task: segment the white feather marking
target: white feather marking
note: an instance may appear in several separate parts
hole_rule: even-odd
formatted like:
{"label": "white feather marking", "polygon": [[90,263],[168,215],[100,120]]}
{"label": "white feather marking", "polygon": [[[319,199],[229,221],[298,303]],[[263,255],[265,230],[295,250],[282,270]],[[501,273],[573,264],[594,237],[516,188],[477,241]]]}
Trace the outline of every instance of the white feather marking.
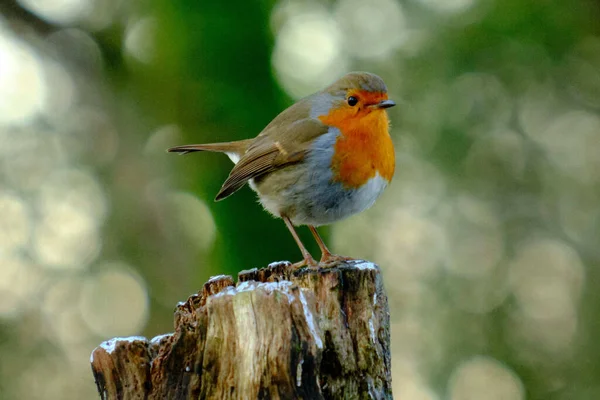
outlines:
{"label": "white feather marking", "polygon": [[228,152],[225,153],[235,165],[236,164],[238,163],[240,159],[240,155],[236,153]]}

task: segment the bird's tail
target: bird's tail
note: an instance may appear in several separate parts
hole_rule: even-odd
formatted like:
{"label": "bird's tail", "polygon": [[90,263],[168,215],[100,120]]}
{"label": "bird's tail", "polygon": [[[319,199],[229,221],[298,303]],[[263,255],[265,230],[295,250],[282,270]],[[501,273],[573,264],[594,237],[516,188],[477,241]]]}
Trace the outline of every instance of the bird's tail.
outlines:
{"label": "bird's tail", "polygon": [[251,138],[247,140],[242,140],[238,141],[217,143],[185,145],[172,147],[167,150],[169,152],[174,152],[182,155],[193,152],[201,151],[220,152],[225,153],[235,162],[236,162],[235,158],[239,159],[247,150],[252,141]]}

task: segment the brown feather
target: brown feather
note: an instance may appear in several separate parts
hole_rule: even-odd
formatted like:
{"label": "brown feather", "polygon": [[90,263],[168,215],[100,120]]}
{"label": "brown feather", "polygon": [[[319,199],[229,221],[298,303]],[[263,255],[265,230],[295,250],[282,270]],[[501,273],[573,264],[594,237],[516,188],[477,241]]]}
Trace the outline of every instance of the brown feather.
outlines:
{"label": "brown feather", "polygon": [[217,201],[224,199],[238,190],[250,179],[268,172],[271,170],[273,163],[279,152],[276,148],[269,148],[262,152],[254,152],[254,154],[247,154],[238,162],[221,188],[215,199]]}
{"label": "brown feather", "polygon": [[[275,171],[286,166],[302,161],[315,138],[327,132],[328,127],[316,119],[306,118],[298,120],[297,111],[303,111],[306,116],[308,111],[293,109],[303,103],[298,103],[283,112],[257,136],[253,143],[232,170],[215,199],[218,201],[223,199],[237,191],[249,180]],[[297,121],[293,123],[286,123],[289,118]]]}
{"label": "brown feather", "polygon": [[167,151],[179,153],[182,155],[192,152],[203,151],[218,152],[233,153],[242,156],[254,140],[255,139],[249,139],[245,140],[230,142],[203,144],[197,144],[177,146],[168,149]]}

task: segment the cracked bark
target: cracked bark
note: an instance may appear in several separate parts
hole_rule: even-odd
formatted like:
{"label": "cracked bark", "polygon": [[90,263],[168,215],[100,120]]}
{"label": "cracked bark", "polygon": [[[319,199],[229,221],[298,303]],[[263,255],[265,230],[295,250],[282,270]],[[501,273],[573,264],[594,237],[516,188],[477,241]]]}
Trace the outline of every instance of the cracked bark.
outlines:
{"label": "cracked bark", "polygon": [[230,276],[215,276],[205,284],[202,291],[176,306],[174,332],[148,340],[142,337],[116,338],[101,344],[92,352],[91,363],[98,390],[102,399],[391,399],[389,315],[388,304],[379,268],[369,262],[355,261],[340,264],[331,268],[293,270],[288,263],[274,263],[265,268],[240,272],[237,285]]}

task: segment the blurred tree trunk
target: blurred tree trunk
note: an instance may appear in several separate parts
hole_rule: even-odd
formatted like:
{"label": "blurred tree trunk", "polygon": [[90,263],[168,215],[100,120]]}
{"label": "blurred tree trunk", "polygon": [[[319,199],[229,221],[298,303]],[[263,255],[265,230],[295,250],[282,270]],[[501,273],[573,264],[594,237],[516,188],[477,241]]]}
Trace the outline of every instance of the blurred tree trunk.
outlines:
{"label": "blurred tree trunk", "polygon": [[[274,1],[231,0],[226,2],[183,0],[175,1],[164,0],[160,2],[169,12],[161,12],[162,18],[168,18],[159,48],[168,49],[173,48],[172,37],[179,37],[181,50],[174,58],[180,63],[159,92],[163,93],[177,87],[171,100],[163,100],[160,109],[172,109],[176,121],[183,129],[182,142],[172,144],[229,141],[255,137],[278,114],[291,104],[291,100],[278,85],[272,73],[271,56],[275,38],[271,29],[271,13]],[[279,220],[268,217],[262,208],[256,204],[256,195],[246,187],[224,202],[214,203],[213,199],[233,166],[228,158],[219,154],[195,154],[188,157],[173,157],[171,163],[186,171],[184,184],[205,199],[221,232],[227,233],[217,238],[209,265],[218,265],[219,269],[208,273],[236,273],[241,265],[263,265],[272,259],[285,259],[291,254],[299,254],[295,243],[288,235],[284,224]],[[300,229],[299,233],[309,250],[319,252],[308,230]],[[271,251],[267,259],[263,252],[257,251],[264,243],[269,243]],[[207,273],[206,269],[198,269],[198,273]],[[327,228],[321,229],[326,239]],[[176,79],[181,79],[178,85],[173,86]],[[207,276],[199,276],[201,281]]]}
{"label": "blurred tree trunk", "polygon": [[337,399],[391,399],[389,312],[379,267],[367,262],[352,262],[325,269],[292,269],[289,263],[277,263],[260,270],[241,271],[237,287],[230,276],[216,276],[205,284],[203,290],[177,306],[175,313],[175,332],[157,337],[150,341],[142,337],[116,338],[103,343],[92,352],[91,364],[98,389],[103,399]]}

